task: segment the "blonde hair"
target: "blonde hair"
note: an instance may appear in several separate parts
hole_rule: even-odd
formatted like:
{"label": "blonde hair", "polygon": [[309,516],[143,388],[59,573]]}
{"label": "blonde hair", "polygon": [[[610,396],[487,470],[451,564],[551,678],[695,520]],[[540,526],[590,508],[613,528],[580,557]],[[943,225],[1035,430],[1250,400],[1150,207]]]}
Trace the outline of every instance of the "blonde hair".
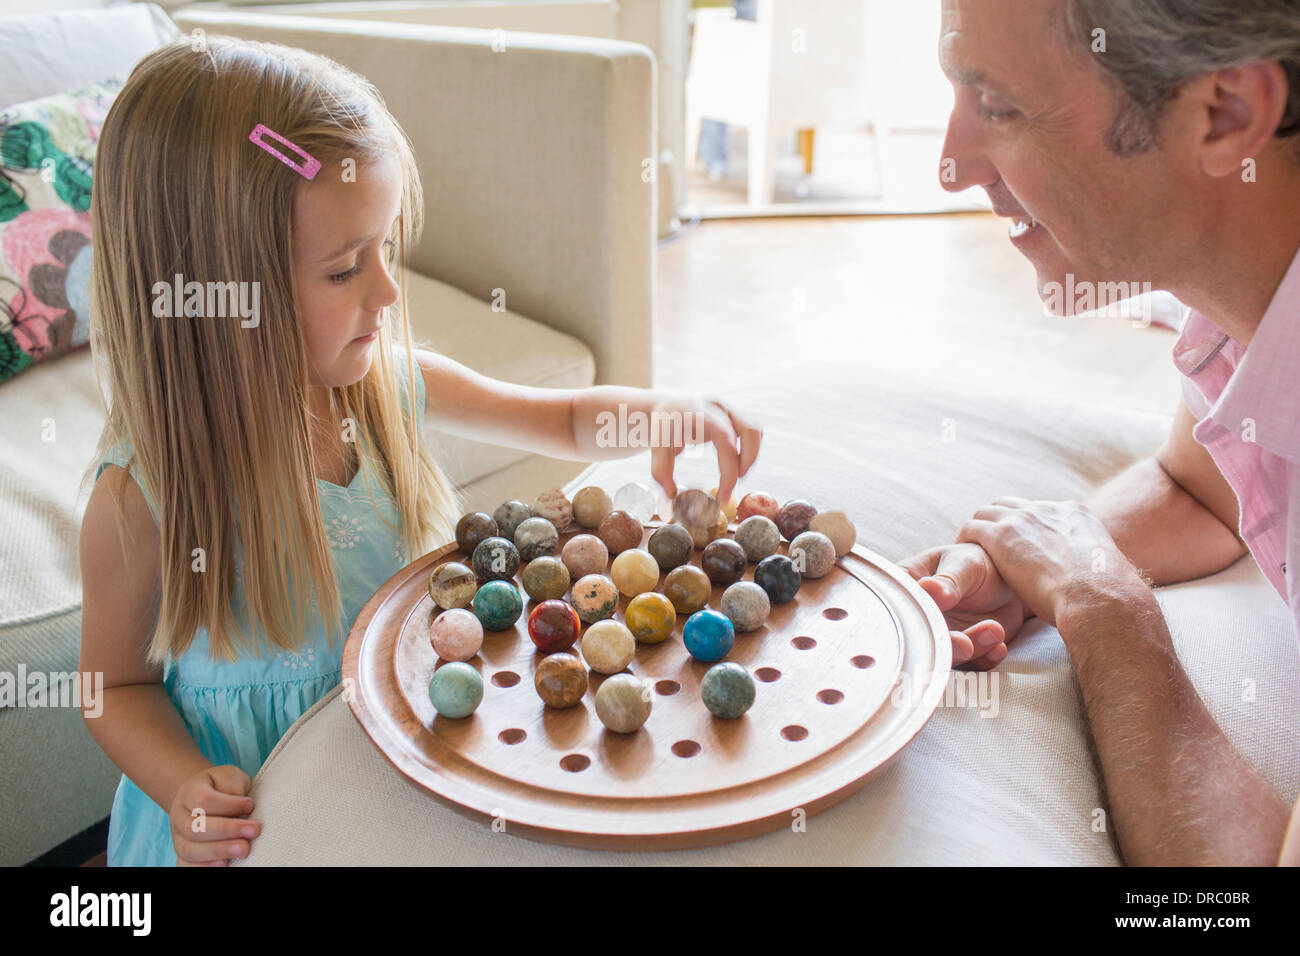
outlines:
{"label": "blonde hair", "polygon": [[[107,451],[126,440],[133,450],[131,469],[157,505],[161,543],[161,602],[147,657],[154,665],[188,650],[199,626],[206,627],[213,659],[261,650],[235,619],[236,546],[242,557],[242,583],[249,626],[277,649],[296,650],[313,620],[341,640],[342,607],[318,498],[307,360],[291,260],[293,199],[304,178],[248,141],[254,125],[262,123],[321,161],[321,176],[340,169],[345,157],[362,166],[394,152],[404,180],[397,256],[401,321],[390,315],[379,334],[369,372],[354,385],[330,389],[331,411],[354,421],[358,465],[375,462],[394,499],[408,556],[421,555],[449,538],[461,502],[419,436],[412,335],[407,320],[406,262],[422,228],[423,192],[410,142],[371,83],[330,59],[280,45],[210,35],[201,45],[183,37],[141,59],[111,107],[98,144],[92,194],[91,347],[107,421],[83,485]],[[260,282],[260,323],[243,328],[240,317],[153,317],[151,289],[178,274],[197,282]],[[392,348],[397,323],[406,346],[405,377],[412,413],[403,420]],[[191,571],[192,550],[206,551],[206,574]],[[118,525],[125,530],[123,499],[116,497]],[[295,582],[310,583],[310,595],[295,590]]]}

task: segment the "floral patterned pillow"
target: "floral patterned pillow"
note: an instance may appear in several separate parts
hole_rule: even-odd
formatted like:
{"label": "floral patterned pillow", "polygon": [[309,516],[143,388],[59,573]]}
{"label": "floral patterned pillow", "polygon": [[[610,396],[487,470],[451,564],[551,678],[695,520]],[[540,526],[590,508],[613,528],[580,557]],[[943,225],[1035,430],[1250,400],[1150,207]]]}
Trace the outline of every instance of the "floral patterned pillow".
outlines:
{"label": "floral patterned pillow", "polygon": [[0,110],[0,383],[36,362],[87,344],[89,332],[89,284],[91,253],[90,204],[93,158],[103,121],[124,80],[116,77],[84,88]]}

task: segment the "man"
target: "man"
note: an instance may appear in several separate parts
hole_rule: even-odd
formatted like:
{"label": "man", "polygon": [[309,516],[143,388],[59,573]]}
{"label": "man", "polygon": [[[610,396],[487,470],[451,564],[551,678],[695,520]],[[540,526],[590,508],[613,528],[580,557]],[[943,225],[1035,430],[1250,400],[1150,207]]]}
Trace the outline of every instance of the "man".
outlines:
{"label": "man", "polygon": [[997,214],[1012,218],[1011,240],[1034,265],[1043,301],[1071,314],[1058,290],[1135,279],[1171,292],[1192,309],[1173,353],[1184,390],[1169,439],[1156,456],[1117,476],[1084,503],[1001,499],[975,513],[953,544],[920,554],[906,565],[949,618],[955,663],[976,669],[997,666],[1026,617],[1037,615],[1058,628],[1075,666],[1102,769],[1118,842],[1129,864],[1300,863],[1300,818],[1233,748],[1201,702],[1178,660],[1150,584],[1166,584],[1216,573],[1250,551],[1300,622],[1300,564],[1300,502],[1300,147],[1300,5],[1283,0],[944,0],[940,59],[957,93],[943,154],[948,189],[985,188]]}

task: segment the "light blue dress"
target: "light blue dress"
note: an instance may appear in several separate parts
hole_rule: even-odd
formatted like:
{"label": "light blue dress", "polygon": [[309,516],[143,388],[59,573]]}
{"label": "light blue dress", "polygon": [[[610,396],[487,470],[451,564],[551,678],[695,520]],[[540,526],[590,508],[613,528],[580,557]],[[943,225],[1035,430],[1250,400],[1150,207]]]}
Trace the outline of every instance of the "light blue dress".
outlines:
{"label": "light blue dress", "polygon": [[[262,657],[242,657],[234,663],[209,657],[207,631],[200,627],[190,648],[179,658],[165,663],[163,685],[203,754],[215,765],[237,765],[252,778],[278,742],[300,716],[340,682],[343,641],[336,638],[333,648],[319,624],[297,652],[268,651],[264,640]],[[401,537],[381,519],[400,525],[398,510],[372,466],[365,462],[347,488],[318,479],[319,497],[342,603],[344,636],[368,599],[389,578],[409,562]],[[124,775],[116,792],[109,824],[107,863],[111,866],[176,865],[167,812]],[[408,414],[405,352],[393,355],[403,406]],[[415,377],[417,417],[423,425],[424,384],[417,365]],[[126,468],[126,455],[116,448],[99,463],[96,478],[110,462]],[[235,600],[240,623],[245,622],[242,591],[237,585]],[[361,469],[369,469],[378,511],[372,502]],[[157,519],[155,504],[146,492],[146,500]]]}

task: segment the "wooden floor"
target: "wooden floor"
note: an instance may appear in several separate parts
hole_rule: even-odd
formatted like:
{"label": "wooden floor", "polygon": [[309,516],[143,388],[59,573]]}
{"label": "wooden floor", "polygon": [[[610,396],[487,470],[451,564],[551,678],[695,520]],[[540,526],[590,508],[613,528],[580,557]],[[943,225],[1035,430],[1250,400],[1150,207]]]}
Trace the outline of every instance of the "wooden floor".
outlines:
{"label": "wooden floor", "polygon": [[779,380],[785,369],[804,362],[834,360],[967,378],[975,388],[984,380],[1075,400],[1171,412],[1177,400],[1177,381],[1169,356],[1174,333],[1158,328],[1136,329],[1129,320],[1094,318],[1063,319],[1046,315],[1037,296],[1033,267],[1008,243],[1006,223],[985,213],[934,216],[721,220],[701,221],[660,246],[654,319],[655,381],[660,387],[714,390],[761,380]]}

